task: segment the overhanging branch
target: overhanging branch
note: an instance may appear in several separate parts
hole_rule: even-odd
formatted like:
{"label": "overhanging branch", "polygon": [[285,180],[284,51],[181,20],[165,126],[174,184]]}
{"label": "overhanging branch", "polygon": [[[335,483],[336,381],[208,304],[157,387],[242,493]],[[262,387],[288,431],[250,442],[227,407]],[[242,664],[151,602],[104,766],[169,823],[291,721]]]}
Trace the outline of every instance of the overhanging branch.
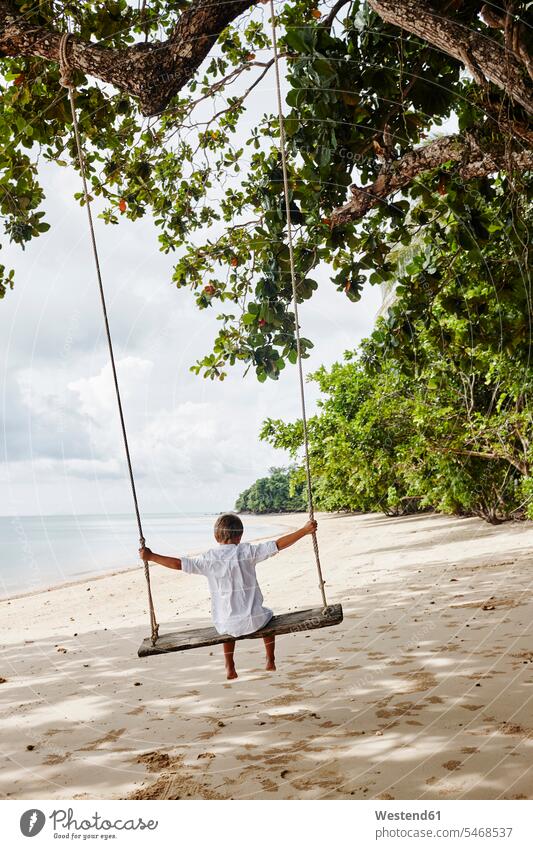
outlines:
{"label": "overhanging branch", "polygon": [[[70,56],[72,67],[113,85],[123,92],[138,97],[141,111],[145,116],[160,113],[192,77],[211,49],[224,28],[259,0],[225,0],[221,3],[210,0],[196,0],[180,14],[176,25],[168,40],[162,42],[140,43],[119,49],[111,48],[73,36],[70,43]],[[369,0],[369,4],[383,20],[412,33],[465,64],[480,84],[490,80],[529,112],[533,112],[533,92],[525,68],[531,68],[524,59],[520,28],[514,30],[515,38],[506,38],[507,47],[492,38],[434,10],[421,0]],[[58,61],[61,32],[47,27],[37,26],[27,19],[10,0],[0,0],[0,56],[37,56],[47,60]],[[345,4],[339,0],[331,11],[336,13]],[[331,25],[331,14],[325,25]]]}
{"label": "overhanging branch", "polygon": [[493,38],[465,25],[434,10],[423,0],[368,0],[370,6],[385,22],[395,25],[421,38],[462,63],[471,71],[475,79],[479,82],[484,78],[502,89],[510,98],[518,103],[529,113],[533,113],[533,91],[530,81],[524,73],[524,66],[512,50],[508,50]]}
{"label": "overhanging branch", "polygon": [[502,147],[501,151],[491,150],[490,154],[482,150],[472,136],[462,136],[457,134],[438,139],[408,153],[398,160],[387,163],[373,183],[365,187],[351,186],[352,199],[344,206],[334,211],[331,217],[332,227],[360,219],[371,209],[386,201],[398,191],[409,186],[424,174],[449,162],[461,163],[456,170],[464,181],[485,176],[500,170],[506,170],[510,165],[517,170],[522,171],[533,168],[533,150],[528,150],[507,154]]}
{"label": "overhanging branch", "polygon": [[[206,57],[223,29],[241,14],[255,4],[256,0],[231,0],[215,4],[210,0],[198,0],[182,13],[169,39],[163,42],[141,43],[119,49],[104,47],[72,35],[69,44],[69,58],[71,67],[94,77],[138,98],[141,111],[144,115],[153,115],[163,110],[175,94],[183,88]],[[35,25],[24,16],[7,0],[0,0],[0,56],[36,56],[58,63],[61,32]]]}

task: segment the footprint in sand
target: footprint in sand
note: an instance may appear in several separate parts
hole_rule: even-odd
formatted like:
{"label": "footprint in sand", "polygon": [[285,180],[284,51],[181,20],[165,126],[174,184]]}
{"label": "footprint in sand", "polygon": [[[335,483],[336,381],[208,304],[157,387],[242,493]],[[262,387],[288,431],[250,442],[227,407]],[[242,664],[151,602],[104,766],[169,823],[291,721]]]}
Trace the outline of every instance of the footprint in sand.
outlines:
{"label": "footprint in sand", "polygon": [[136,762],[144,764],[150,772],[157,772],[170,766],[170,756],[164,752],[150,751],[138,757]]}
{"label": "footprint in sand", "polygon": [[450,771],[453,771],[459,768],[462,764],[462,762],[457,760],[450,760],[442,764],[443,768],[444,768]]}
{"label": "footprint in sand", "polygon": [[70,757],[71,753],[69,751],[63,755],[55,754],[51,754],[46,757],[43,762],[44,765],[51,765],[49,766],[56,765],[62,763]]}
{"label": "footprint in sand", "polygon": [[498,730],[502,733],[506,735],[519,735],[528,738],[533,738],[533,729],[528,728],[524,728],[523,726],[504,721],[498,725]]}
{"label": "footprint in sand", "polygon": [[116,742],[118,739],[126,730],[124,727],[119,729],[114,729],[110,731],[104,736],[88,743],[84,746],[79,748],[78,751],[93,751],[103,745]]}

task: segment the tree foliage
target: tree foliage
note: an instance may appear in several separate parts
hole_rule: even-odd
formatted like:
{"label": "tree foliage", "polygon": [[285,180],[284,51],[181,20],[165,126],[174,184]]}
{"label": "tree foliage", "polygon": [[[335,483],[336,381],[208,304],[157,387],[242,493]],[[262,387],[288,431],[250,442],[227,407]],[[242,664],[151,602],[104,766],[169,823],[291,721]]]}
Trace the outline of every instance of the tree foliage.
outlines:
{"label": "tree foliage", "polygon": [[[416,246],[398,255],[399,277],[392,306],[357,353],[347,355],[345,362],[313,374],[324,396],[318,415],[310,419],[311,455],[317,506],[326,509],[381,510],[387,513],[430,507],[447,512],[479,515],[493,522],[514,516],[533,516],[533,438],[531,342],[533,326],[531,279],[527,276],[529,244],[527,225],[532,213],[526,184],[520,196],[507,194],[504,180],[466,186],[448,182],[445,196],[420,186],[418,205],[410,212],[413,221],[431,219]],[[261,436],[296,456],[302,444],[302,424],[268,420]]]}
{"label": "tree foliage", "polygon": [[305,486],[301,483],[293,480],[293,470],[289,468],[270,468],[268,477],[260,478],[250,487],[241,493],[237,499],[235,508],[238,512],[265,513],[276,513],[301,511],[306,509],[306,501]]}
{"label": "tree foliage", "polygon": [[[245,129],[248,98],[273,71],[268,8],[248,3],[206,4],[205,0],[153,0],[137,8],[123,0],[30,3],[0,0],[0,51],[4,82],[0,113],[0,137],[10,141],[1,152],[0,207],[7,237],[22,246],[47,230],[38,170],[40,159],[77,168],[65,91],[59,85],[57,64],[49,60],[58,35],[35,42],[37,32],[64,32],[68,23],[76,38],[73,60],[78,68],[100,62],[102,78],[119,86],[114,88],[76,70],[77,100],[92,195],[103,203],[102,220],[113,227],[123,216],[136,221],[148,215],[156,224],[161,251],[176,254],[173,282],[192,291],[199,309],[217,309],[221,327],[212,349],[194,368],[208,378],[223,378],[229,366],[241,362],[254,369],[259,381],[277,377],[285,364],[296,360],[287,238],[287,211],[282,191],[277,118],[268,111],[250,130]],[[288,86],[286,98],[291,217],[294,224],[298,301],[309,299],[317,288],[313,273],[321,262],[331,265],[333,287],[352,303],[359,299],[364,280],[379,283],[396,279],[395,249],[428,228],[430,221],[408,215],[418,201],[421,180],[430,194],[467,179],[468,156],[477,156],[475,175],[507,170],[502,196],[514,190],[513,166],[532,147],[525,125],[527,96],[516,99],[515,86],[528,88],[526,67],[514,68],[528,32],[520,26],[521,3],[504,32],[483,21],[481,3],[435,1],[429,12],[451,27],[448,52],[416,34],[416,16],[404,19],[405,29],[386,21],[372,9],[388,5],[357,0],[340,6],[337,22],[312,0],[292,0],[276,10]],[[345,202],[354,175],[374,186],[399,167],[411,155],[408,183],[390,196],[373,190],[381,200],[362,220],[345,218],[334,226],[336,210]],[[461,135],[460,162],[448,158],[418,174],[416,150],[454,112]],[[165,109],[152,117],[141,114],[143,105],[119,75],[123,55],[142,92],[143,74],[164,93],[176,89],[175,66],[180,65],[185,85],[165,100]],[[483,76],[483,54],[476,48],[489,38],[500,51],[513,30],[518,48],[507,48],[514,86]],[[192,43],[199,55],[179,58],[180,34],[192,22],[201,27]],[[228,22],[214,45],[209,10],[228,9]],[[471,46],[459,52],[453,33],[468,26]],[[1,296],[13,283],[11,272],[2,266]],[[163,69],[154,83],[154,60],[159,55]],[[404,13],[416,0],[402,0],[396,8]],[[420,22],[428,15],[427,4],[420,4]],[[313,343],[302,338],[304,356]],[[456,214],[469,220],[467,211],[456,207]],[[174,63],[169,83],[168,55]]]}

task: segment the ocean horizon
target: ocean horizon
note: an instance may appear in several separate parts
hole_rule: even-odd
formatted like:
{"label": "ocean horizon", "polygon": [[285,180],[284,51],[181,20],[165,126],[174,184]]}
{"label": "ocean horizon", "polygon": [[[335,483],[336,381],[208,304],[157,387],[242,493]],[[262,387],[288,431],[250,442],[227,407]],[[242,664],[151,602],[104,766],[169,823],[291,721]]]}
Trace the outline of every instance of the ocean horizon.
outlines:
{"label": "ocean horizon", "polygon": [[[0,598],[45,589],[65,583],[138,566],[138,531],[135,517],[130,514],[119,513],[115,514],[65,514],[0,516],[0,541],[4,554],[0,571]],[[143,529],[148,546],[159,553],[178,556],[209,548],[216,544],[213,537],[213,525],[217,512],[187,513],[157,513],[143,515]],[[274,535],[285,527],[272,515],[261,517],[248,514],[244,521],[246,539]]]}

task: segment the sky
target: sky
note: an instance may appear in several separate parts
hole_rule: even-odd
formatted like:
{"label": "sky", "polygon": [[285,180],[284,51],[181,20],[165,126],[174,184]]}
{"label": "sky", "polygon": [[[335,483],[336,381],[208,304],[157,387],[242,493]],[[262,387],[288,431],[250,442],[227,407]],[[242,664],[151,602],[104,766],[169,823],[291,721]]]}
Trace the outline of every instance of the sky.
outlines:
{"label": "sky", "polygon": [[[16,271],[15,287],[0,303],[1,426],[0,515],[128,513],[132,507],[85,212],[72,197],[81,188],[74,170],[45,163],[40,170],[46,197],[44,207],[51,229],[22,250],[4,242],[1,261]],[[300,415],[296,367],[288,365],[277,382],[257,383],[253,369],[243,378],[244,366],[236,366],[222,384],[190,373],[190,366],[210,348],[217,331],[216,308],[199,311],[190,292],[176,289],[171,282],[172,258],[159,253],[156,230],[147,219],[133,223],[125,219],[115,228],[96,219],[97,235],[124,410],[142,513],[232,510],[238,494],[275,465],[287,465],[290,457],[259,440],[260,426],[267,416],[292,421]],[[315,342],[312,354],[304,363],[305,373],[339,360],[371,331],[381,302],[381,290],[368,286],[359,304],[350,303],[328,279],[327,268],[314,275],[320,287],[311,300],[300,307],[301,333]],[[255,91],[246,119],[250,127],[264,111],[276,111],[273,73]],[[313,382],[307,385],[308,414],[316,410],[317,390]],[[221,108],[206,102],[205,109]]]}

